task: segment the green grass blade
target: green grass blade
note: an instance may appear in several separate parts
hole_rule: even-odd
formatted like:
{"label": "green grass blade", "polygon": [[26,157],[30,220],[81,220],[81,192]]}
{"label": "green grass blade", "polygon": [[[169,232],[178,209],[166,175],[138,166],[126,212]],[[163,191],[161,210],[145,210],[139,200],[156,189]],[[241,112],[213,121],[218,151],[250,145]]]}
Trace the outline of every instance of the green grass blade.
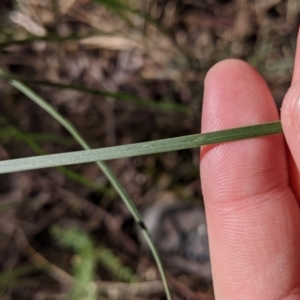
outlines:
{"label": "green grass blade", "polygon": [[103,90],[94,89],[81,86],[62,84],[49,81],[36,80],[20,76],[17,76],[13,74],[5,73],[0,71],[0,77],[18,80],[32,84],[49,86],[62,89],[70,89],[89,94],[107,97],[110,97],[124,101],[149,108],[171,113],[174,112],[191,113],[191,111],[186,107],[182,105],[164,101],[165,102],[156,102],[151,99],[146,99],[135,97],[125,93],[115,93]]}
{"label": "green grass blade", "polygon": [[[41,134],[26,134],[9,124],[7,122],[5,119],[0,117],[0,126],[6,123],[7,127],[3,130],[4,131],[0,130],[0,138],[23,142],[37,154],[42,155],[46,154],[40,145],[35,141],[36,139],[40,140],[44,140]],[[115,194],[112,188],[109,188],[105,186],[97,184],[74,172],[62,166],[56,168],[65,175],[69,179],[82,185],[106,194],[108,196]],[[65,141],[65,139],[61,137],[54,135],[49,135],[50,138],[57,142]],[[72,141],[74,144],[74,139]],[[70,143],[70,141],[66,142]]]}
{"label": "green grass blade", "polygon": [[282,132],[281,122],[278,121],[268,123],[249,126],[225,130],[201,134],[197,134],[147,142],[89,150],[85,151],[77,151],[66,153],[15,159],[0,162],[0,174],[12,172],[59,166],[93,162],[99,160],[108,160],[129,157],[180,150],[185,149],[199,147],[204,145],[220,143],[268,135],[277,134]]}
{"label": "green grass blade", "polygon": [[7,283],[11,282],[15,279],[21,276],[26,275],[29,273],[35,272],[39,269],[38,268],[34,266],[29,265],[27,266],[19,267],[12,270],[2,271],[0,274],[0,286],[2,286]]}
{"label": "green grass blade", "polygon": [[[139,212],[131,199],[126,191],[105,163],[101,161],[95,161],[98,166],[106,176],[121,198],[133,217],[136,223],[140,225],[143,234],[149,244],[148,244],[158,268],[160,273],[165,290],[166,296],[168,300],[171,300],[171,295],[163,268],[162,263],[153,241],[150,236],[145,226],[142,226],[143,220]],[[47,112],[63,126],[74,138],[82,147],[87,150],[90,149],[88,145],[80,135],[72,124],[55,110],[51,105],[20,81],[13,79],[9,80],[10,84],[23,93],[33,101]],[[0,68],[0,73],[4,73]]]}
{"label": "green grass blade", "polygon": [[96,32],[84,35],[74,35],[64,36],[52,35],[50,34],[43,37],[34,36],[30,36],[29,38],[18,40],[11,40],[3,42],[0,42],[0,50],[15,45],[24,45],[36,42],[54,42],[59,43],[71,41],[79,41],[87,38],[96,37],[100,35],[103,36],[103,35],[107,36],[115,34],[113,33],[107,33],[99,31]]}

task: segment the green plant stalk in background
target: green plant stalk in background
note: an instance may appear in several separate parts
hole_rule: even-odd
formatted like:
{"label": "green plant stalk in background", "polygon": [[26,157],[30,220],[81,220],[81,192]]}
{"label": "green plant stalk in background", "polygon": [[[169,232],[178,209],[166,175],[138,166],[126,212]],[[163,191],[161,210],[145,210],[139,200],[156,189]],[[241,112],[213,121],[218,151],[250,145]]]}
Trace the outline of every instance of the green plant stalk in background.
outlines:
{"label": "green plant stalk in background", "polygon": [[80,229],[75,227],[67,228],[62,228],[54,225],[51,229],[51,233],[62,246],[70,248],[75,252],[75,256],[73,258],[73,268],[74,276],[76,280],[73,284],[72,288],[69,292],[70,297],[67,299],[74,300],[78,300],[82,299],[89,300],[97,300],[97,289],[95,285],[93,285],[94,276],[95,274],[96,264],[94,252],[95,248],[93,242],[87,233]]}
{"label": "green plant stalk in background", "polygon": [[118,257],[115,255],[113,253],[109,248],[100,246],[96,246],[98,247],[95,250],[95,258],[96,262],[98,262],[108,270],[119,280],[123,282],[127,282],[132,283],[138,282],[138,279],[136,275],[132,272],[130,268],[124,266]]}
{"label": "green plant stalk in background", "polygon": [[6,73],[0,71],[0,77],[8,79],[12,79],[19,80],[23,82],[27,82],[29,84],[41,85],[48,86],[61,89],[69,89],[84,93],[90,94],[98,96],[111,97],[125,102],[134,104],[148,108],[165,112],[170,113],[179,112],[189,114],[192,112],[188,110],[188,108],[182,105],[165,101],[161,102],[157,102],[152,99],[144,99],[139,97],[135,97],[129,94],[119,92],[115,93],[104,90],[90,88],[83,86],[63,84],[50,81],[41,80],[37,80],[29,78],[22,76],[18,76],[10,73],[4,72]]}
{"label": "green plant stalk in background", "polygon": [[13,270],[1,271],[0,276],[0,297],[2,298],[4,292],[9,289],[16,287],[25,286],[29,286],[29,288],[32,284],[32,281],[28,280],[22,281],[22,276],[27,275],[40,270],[34,266],[30,266],[26,265],[21,267],[16,268]]}
{"label": "green plant stalk in background", "polygon": [[[138,224],[145,239],[151,251],[155,261],[163,282],[167,299],[171,300],[171,296],[167,281],[160,257],[150,234],[144,225],[143,220],[139,212],[131,199],[128,194],[106,164],[101,161],[95,161],[95,162],[105,175],[108,179],[121,198],[137,224]],[[47,112],[65,128],[84,149],[88,150],[90,149],[88,145],[80,135],[72,124],[55,110],[50,104],[24,84],[16,79],[9,80],[10,84],[16,88],[24,94],[38,105]],[[4,73],[0,68],[0,74]]]}

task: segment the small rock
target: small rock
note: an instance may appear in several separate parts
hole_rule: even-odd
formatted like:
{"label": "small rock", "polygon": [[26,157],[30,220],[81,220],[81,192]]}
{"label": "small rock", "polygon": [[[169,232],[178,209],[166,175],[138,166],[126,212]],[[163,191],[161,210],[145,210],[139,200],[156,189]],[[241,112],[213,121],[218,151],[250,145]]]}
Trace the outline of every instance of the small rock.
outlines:
{"label": "small rock", "polygon": [[[204,210],[200,207],[194,204],[188,203],[177,202],[166,203],[162,201],[156,203],[144,211],[143,216],[145,225],[149,231],[161,256],[164,264],[173,270],[178,274],[195,274],[208,281],[211,281],[211,270],[206,219]],[[146,243],[140,233],[140,239],[144,247],[147,248]]]}

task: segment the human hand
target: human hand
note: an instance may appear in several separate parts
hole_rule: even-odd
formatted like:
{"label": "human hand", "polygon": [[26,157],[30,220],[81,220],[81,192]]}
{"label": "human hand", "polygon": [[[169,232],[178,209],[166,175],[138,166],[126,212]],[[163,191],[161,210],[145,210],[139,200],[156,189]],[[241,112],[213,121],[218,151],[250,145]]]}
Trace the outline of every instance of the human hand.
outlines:
{"label": "human hand", "polygon": [[[300,299],[300,214],[299,210],[300,196],[300,113],[300,34],[298,40],[292,85],[285,97],[281,112],[281,118],[284,134],[262,137],[202,147],[200,170],[201,168],[202,188],[206,210],[214,286],[216,299],[286,299]],[[227,60],[217,64],[208,72],[205,82],[204,102],[202,116],[202,132],[212,131],[279,120],[279,116],[271,94],[263,78],[249,64],[236,60]],[[285,145],[284,136],[289,146]]]}

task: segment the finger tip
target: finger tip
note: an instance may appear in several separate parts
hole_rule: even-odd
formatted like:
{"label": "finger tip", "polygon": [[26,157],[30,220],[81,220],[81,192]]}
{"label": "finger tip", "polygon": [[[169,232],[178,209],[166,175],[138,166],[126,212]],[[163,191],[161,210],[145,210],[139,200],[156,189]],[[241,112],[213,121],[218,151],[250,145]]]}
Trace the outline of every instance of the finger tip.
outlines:
{"label": "finger tip", "polygon": [[253,69],[254,70],[249,64],[241,60],[237,59],[227,59],[217,63],[212,67],[210,69],[207,74],[205,78],[205,84],[209,84],[213,81],[220,81],[220,80],[224,81],[228,76],[226,76],[228,73],[233,74],[239,73],[242,74],[249,71],[249,69]]}
{"label": "finger tip", "polygon": [[278,119],[278,113],[269,89],[265,81],[259,73],[250,65],[243,61],[235,59],[230,59],[219,62],[211,68],[207,74],[205,81],[204,97],[202,113],[202,132],[217,130],[240,126],[244,126],[263,122],[272,121]]}

